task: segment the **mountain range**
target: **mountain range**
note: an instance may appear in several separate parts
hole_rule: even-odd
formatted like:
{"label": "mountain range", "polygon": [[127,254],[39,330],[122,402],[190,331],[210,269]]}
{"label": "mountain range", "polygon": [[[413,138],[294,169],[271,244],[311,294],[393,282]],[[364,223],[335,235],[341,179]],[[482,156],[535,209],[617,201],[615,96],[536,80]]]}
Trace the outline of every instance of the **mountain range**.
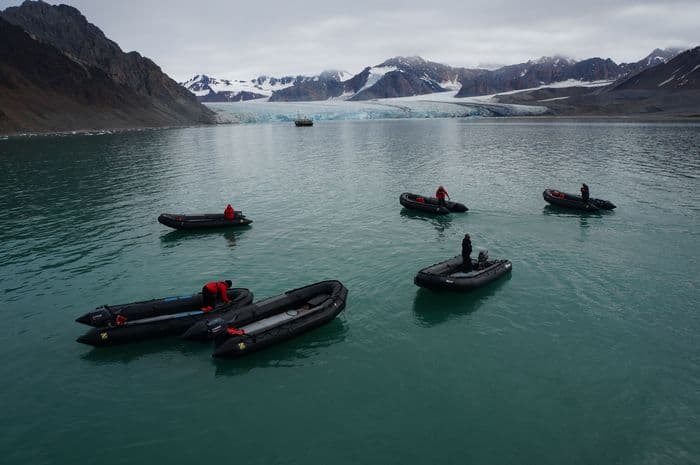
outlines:
{"label": "mountain range", "polygon": [[287,76],[279,78],[261,77],[248,81],[234,81],[217,79],[204,75],[199,75],[182,84],[203,102],[232,101],[267,98],[271,101],[318,101],[338,98],[355,101],[429,94],[451,90],[458,91],[455,97],[470,97],[531,88],[568,80],[585,81],[611,81],[635,74],[648,68],[666,62],[682,51],[678,49],[657,49],[637,62],[617,64],[612,59],[594,58],[578,61],[561,56],[545,57],[523,63],[501,67],[495,70],[458,68],[426,60],[420,57],[394,57],[374,66],[368,66],[356,75],[337,71],[326,71],[316,76]]}
{"label": "mountain range", "polygon": [[565,116],[611,116],[650,115],[656,118],[668,115],[673,116],[700,117],[700,47],[695,47],[679,54],[666,62],[656,60],[658,64],[646,67],[640,71],[620,79],[609,85],[592,88],[579,87],[557,88],[542,88],[494,96],[495,102],[511,104],[542,105],[547,107],[551,114]]}
{"label": "mountain range", "polygon": [[[548,57],[490,70],[453,67],[416,57],[395,57],[354,74],[338,70],[326,71],[315,76],[260,77],[242,81],[218,79],[201,74],[181,85],[170,78],[152,61],[136,52],[125,52],[73,7],[28,0],[21,5],[0,11],[0,134],[176,126],[216,123],[220,116],[200,102],[233,101],[265,98],[272,101],[366,100],[421,95],[450,91],[458,98],[504,93],[493,98],[498,102],[531,104],[547,107],[554,115],[607,114],[615,115],[648,114],[698,116],[700,105],[700,47],[685,51],[658,49],[637,62],[616,64],[612,59],[595,58],[579,61],[560,56]],[[603,81],[606,85],[594,88],[571,85],[583,81]]]}
{"label": "mountain range", "polygon": [[47,132],[112,128],[160,127],[214,123],[217,115],[197,101],[196,97],[166,75],[155,63],[136,52],[125,53],[98,28],[92,24],[75,8],[64,5],[53,6],[41,1],[25,1],[21,6],[8,8],[0,12],[0,133]]}

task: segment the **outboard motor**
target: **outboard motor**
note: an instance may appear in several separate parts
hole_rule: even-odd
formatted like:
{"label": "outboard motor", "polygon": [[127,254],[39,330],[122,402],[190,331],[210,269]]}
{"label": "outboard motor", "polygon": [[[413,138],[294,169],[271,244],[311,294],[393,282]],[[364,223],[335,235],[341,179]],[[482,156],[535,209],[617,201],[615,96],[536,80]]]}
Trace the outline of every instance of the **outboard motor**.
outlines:
{"label": "outboard motor", "polygon": [[99,327],[106,326],[113,323],[113,316],[109,309],[105,306],[103,306],[90,313],[90,325],[95,327]]}
{"label": "outboard motor", "polygon": [[223,318],[216,318],[206,322],[207,338],[213,338],[220,333],[225,332],[227,325]]}
{"label": "outboard motor", "polygon": [[478,264],[478,269],[482,269],[486,268],[489,256],[487,250],[481,250],[478,255],[478,260],[477,258]]}

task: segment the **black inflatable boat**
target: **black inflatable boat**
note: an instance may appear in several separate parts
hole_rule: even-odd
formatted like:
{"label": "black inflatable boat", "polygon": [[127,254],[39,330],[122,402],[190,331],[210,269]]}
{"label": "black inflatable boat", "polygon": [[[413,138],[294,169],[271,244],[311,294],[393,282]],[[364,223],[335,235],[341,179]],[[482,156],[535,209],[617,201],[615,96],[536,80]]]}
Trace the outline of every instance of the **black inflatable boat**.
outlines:
{"label": "black inflatable boat", "polygon": [[[446,200],[444,207],[439,205],[439,202],[436,198],[418,195],[410,193],[402,193],[400,196],[400,203],[404,208],[442,215],[454,212],[459,213],[468,211],[468,208],[463,204]],[[423,199],[423,202],[418,201],[418,199]]]}
{"label": "black inflatable boat", "polygon": [[462,259],[461,255],[443,262],[432,265],[419,271],[414,279],[414,283],[421,287],[436,290],[444,290],[469,291],[483,286],[499,278],[512,270],[512,263],[507,260],[492,260],[488,261],[477,270],[478,262],[473,260],[473,270],[469,272],[462,272]]}
{"label": "black inflatable boat", "polygon": [[95,346],[107,346],[128,343],[156,337],[181,334],[197,322],[218,318],[223,312],[234,312],[238,309],[251,303],[254,295],[247,289],[241,288],[228,289],[228,295],[230,300],[228,304],[220,304],[211,312],[201,312],[202,300],[201,294],[140,302],[129,304],[110,306],[105,305],[92,312],[83,315],[75,321],[93,326],[93,329],[77,339],[78,342]]}
{"label": "black inflatable boat", "polygon": [[333,319],[344,309],[348,291],[339,281],[324,281],[287,292],[281,295],[269,298],[243,308],[238,312],[228,312],[219,319],[196,324],[182,336],[190,339],[215,338],[214,357],[238,357],[293,337],[329,322]]}
{"label": "black inflatable boat", "polygon": [[617,207],[611,202],[606,200],[590,198],[588,202],[584,202],[581,196],[567,193],[552,189],[546,189],[543,193],[544,200],[551,204],[556,206],[591,212],[601,210],[611,210]]}
{"label": "black inflatable boat", "polygon": [[177,229],[184,230],[199,229],[222,228],[247,226],[253,222],[244,216],[242,212],[236,210],[234,219],[226,219],[223,213],[217,214],[186,215],[178,214],[162,214],[158,217],[158,221],[162,224]]}

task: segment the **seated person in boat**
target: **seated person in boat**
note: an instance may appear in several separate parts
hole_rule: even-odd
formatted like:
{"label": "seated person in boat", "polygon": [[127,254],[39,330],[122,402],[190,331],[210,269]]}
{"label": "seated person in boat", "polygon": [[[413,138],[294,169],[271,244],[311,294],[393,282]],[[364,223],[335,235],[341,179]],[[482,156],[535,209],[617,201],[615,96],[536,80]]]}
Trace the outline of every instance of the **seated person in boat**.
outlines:
{"label": "seated person in boat", "polygon": [[230,205],[232,204],[228,204],[224,212],[224,215],[225,219],[229,220],[233,220],[235,217],[235,213],[234,208]]}
{"label": "seated person in boat", "polygon": [[470,256],[472,252],[472,246],[469,233],[465,235],[462,242],[462,254],[461,252],[463,262],[462,266],[463,272],[468,272],[472,271],[472,262]]}
{"label": "seated person in boat", "polygon": [[587,185],[588,184],[583,183],[581,189],[580,188],[582,200],[586,203],[588,203],[590,196],[589,189]]}
{"label": "seated person in boat", "polygon": [[225,304],[229,302],[227,290],[232,287],[232,280],[226,280],[221,282],[211,282],[204,285],[202,289],[202,293],[203,301],[201,310],[205,312],[213,310],[216,304],[217,294]]}
{"label": "seated person in boat", "polygon": [[440,185],[437,190],[435,196],[436,197],[438,201],[440,206],[442,207],[446,206],[445,199],[445,197],[450,198],[448,193],[445,188],[441,185]]}

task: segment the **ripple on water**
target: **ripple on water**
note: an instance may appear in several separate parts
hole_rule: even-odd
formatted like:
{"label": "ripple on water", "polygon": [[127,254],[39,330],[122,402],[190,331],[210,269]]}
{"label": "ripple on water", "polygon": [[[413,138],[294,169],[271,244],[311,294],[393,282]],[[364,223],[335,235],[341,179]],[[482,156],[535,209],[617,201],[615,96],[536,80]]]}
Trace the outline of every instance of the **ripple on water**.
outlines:
{"label": "ripple on water", "polygon": [[[465,419],[480,419],[480,428],[472,431],[474,460],[485,450],[499,451],[484,461],[526,456],[564,463],[573,455],[598,463],[678,461],[698,456],[699,316],[697,241],[700,167],[698,126],[510,123],[458,120],[326,122],[306,132],[283,124],[227,126],[76,137],[0,141],[0,206],[5,214],[0,232],[1,346],[5,361],[1,368],[4,421],[13,426],[0,441],[10,463],[50,462],[27,438],[41,438],[41,450],[51,450],[53,460],[79,462],[75,453],[121,430],[119,456],[127,461],[168,443],[173,463],[183,462],[194,431],[222,430],[222,441],[236,445],[238,454],[272,462],[312,435],[319,444],[337,444],[327,459],[344,462],[332,418],[345,418],[344,440],[353,445],[389,431],[403,431],[388,449],[376,442],[375,453],[404,461],[449,461],[463,442],[449,435],[465,430]],[[197,291],[206,280],[230,278],[262,299],[322,279],[340,279],[349,289],[347,309],[329,325],[238,361],[211,360],[211,346],[166,339],[106,350],[92,350],[73,341],[85,329],[72,322],[76,316],[97,306]],[[416,287],[412,279],[419,269],[458,254],[464,232],[471,233],[475,250],[487,248],[493,258],[510,258],[514,269],[508,277],[470,294],[433,293]],[[219,211],[229,202],[255,221],[248,229],[202,233],[175,232],[157,223],[158,213]],[[431,194],[440,183],[471,209],[467,214],[435,218],[400,209],[397,196],[404,191]],[[610,199],[619,206],[615,211],[592,215],[551,209],[541,198],[545,187],[575,192],[582,181],[590,184],[593,196]],[[229,427],[232,414],[286,431],[281,443],[258,448],[261,429]],[[412,431],[433,431],[430,448],[412,449]],[[552,439],[536,452],[530,449],[542,436]],[[145,437],[156,430],[171,440]]]}

